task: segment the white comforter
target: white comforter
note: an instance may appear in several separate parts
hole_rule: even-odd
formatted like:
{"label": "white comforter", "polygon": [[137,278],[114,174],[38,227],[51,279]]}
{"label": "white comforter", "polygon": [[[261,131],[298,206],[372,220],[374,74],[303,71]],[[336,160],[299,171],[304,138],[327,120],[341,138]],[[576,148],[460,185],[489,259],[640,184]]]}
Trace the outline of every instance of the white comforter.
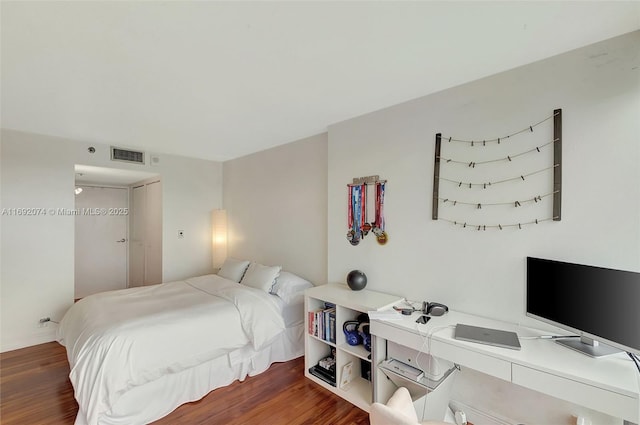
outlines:
{"label": "white comforter", "polygon": [[99,424],[101,415],[108,413],[120,396],[132,388],[197,365],[249,344],[256,350],[264,348],[285,329],[284,321],[278,309],[266,293],[214,275],[208,275],[182,281],[101,293],[84,298],[69,309],[60,323],[57,340],[66,347],[71,370],[70,377],[80,409],[79,415],[85,416],[87,424]]}

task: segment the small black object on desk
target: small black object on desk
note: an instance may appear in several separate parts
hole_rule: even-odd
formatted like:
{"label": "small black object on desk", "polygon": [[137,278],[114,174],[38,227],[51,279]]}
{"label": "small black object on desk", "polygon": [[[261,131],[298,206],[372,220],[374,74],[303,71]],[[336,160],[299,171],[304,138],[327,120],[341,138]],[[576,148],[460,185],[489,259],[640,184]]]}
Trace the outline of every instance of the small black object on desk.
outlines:
{"label": "small black object on desk", "polygon": [[421,315],[416,321],[416,323],[425,324],[432,318],[430,317],[425,315]]}

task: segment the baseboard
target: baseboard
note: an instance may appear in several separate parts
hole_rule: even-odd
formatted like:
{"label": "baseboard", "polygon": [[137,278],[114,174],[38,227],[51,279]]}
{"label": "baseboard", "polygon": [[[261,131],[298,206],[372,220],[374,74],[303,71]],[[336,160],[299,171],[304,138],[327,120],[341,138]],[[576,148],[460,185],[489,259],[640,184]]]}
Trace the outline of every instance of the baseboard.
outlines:
{"label": "baseboard", "polygon": [[0,348],[0,353],[2,353],[19,349],[41,344],[49,342],[56,341],[56,331],[55,324],[52,323],[47,326],[51,329],[44,332],[36,334],[38,335],[33,335],[27,338],[23,338],[12,341],[7,342],[2,344]]}

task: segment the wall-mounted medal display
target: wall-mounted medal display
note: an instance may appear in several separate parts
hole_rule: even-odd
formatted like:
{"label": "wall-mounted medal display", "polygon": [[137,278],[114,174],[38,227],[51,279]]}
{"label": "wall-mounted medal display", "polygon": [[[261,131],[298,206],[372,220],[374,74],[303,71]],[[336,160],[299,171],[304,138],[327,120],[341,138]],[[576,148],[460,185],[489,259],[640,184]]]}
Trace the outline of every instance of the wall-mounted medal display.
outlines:
{"label": "wall-mounted medal display", "polygon": [[[351,245],[356,246],[370,233],[374,234],[377,242],[381,245],[385,245],[388,240],[388,235],[385,230],[384,207],[384,197],[386,184],[386,180],[380,180],[378,176],[368,176],[366,177],[354,178],[352,184],[347,185],[348,191],[348,200],[347,239]],[[369,222],[368,194],[370,185],[374,188],[374,220]]]}
{"label": "wall-mounted medal display", "polygon": [[562,118],[562,109],[556,109],[551,116],[515,132],[490,139],[475,139],[447,136],[437,133],[435,142],[432,219],[447,221],[457,226],[478,230],[514,228],[521,229],[527,225],[561,220]]}

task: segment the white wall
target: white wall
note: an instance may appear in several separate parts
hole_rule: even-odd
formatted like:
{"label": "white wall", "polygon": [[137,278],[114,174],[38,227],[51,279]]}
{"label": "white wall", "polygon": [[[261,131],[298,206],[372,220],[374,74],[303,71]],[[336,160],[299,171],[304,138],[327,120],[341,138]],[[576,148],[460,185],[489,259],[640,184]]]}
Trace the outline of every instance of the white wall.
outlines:
{"label": "white wall", "polygon": [[[523,320],[524,304],[525,257],[530,255],[637,271],[640,267],[639,125],[640,97],[637,47],[640,43],[640,31],[614,39],[331,126],[329,130],[329,208],[328,213],[329,263],[328,276],[330,281],[342,281],[350,269],[360,268],[369,276],[369,288],[406,296],[413,299],[445,302],[455,309],[515,321]],[[439,132],[465,137],[483,137],[496,136],[518,130],[552,114],[555,108],[563,108],[563,179],[562,220],[523,229],[474,231],[431,219],[434,143],[434,135]],[[346,240],[346,185],[354,177],[373,174],[388,179],[386,205],[389,244],[381,248],[372,238],[354,248]],[[478,180],[485,178],[483,169],[478,168]]]}
{"label": "white wall", "polygon": [[[2,129],[1,154],[1,208],[74,208],[75,164],[79,164],[157,172],[161,175],[163,184],[163,276],[165,281],[211,272],[211,232],[210,211],[222,206],[222,163],[159,154],[160,162],[154,166],[143,166],[109,161],[109,146],[75,141]],[[31,216],[13,216],[5,214],[1,220],[1,331],[0,350],[5,351],[52,340],[55,332],[55,324],[40,329],[38,319],[47,316],[58,321],[73,301],[74,283],[74,220],[72,216],[47,215]],[[177,230],[185,230],[185,239],[177,239]],[[95,146],[97,152],[91,155],[87,150],[89,146]]]}
{"label": "white wall", "polygon": [[[404,296],[413,300],[440,301],[456,310],[544,327],[541,323],[525,317],[525,259],[529,255],[636,271],[640,271],[640,75],[638,51],[640,31],[539,62],[330,126],[328,161],[328,280],[342,282],[350,269],[361,269],[369,276],[367,288]],[[563,109],[563,175],[562,220],[516,229],[478,231],[458,227],[444,221],[431,219],[435,134],[439,132],[465,138],[490,138],[519,130],[550,115],[556,107]],[[388,180],[385,208],[389,241],[385,247],[368,238],[354,248],[346,239],[346,184],[356,177],[376,174]],[[526,408],[518,412],[520,421],[543,424],[567,415],[567,406],[544,401],[544,408],[536,411]],[[478,396],[501,392],[488,382],[475,381],[459,387],[458,394],[475,392]],[[486,409],[498,412],[515,401],[506,396],[502,401],[474,400]],[[478,180],[495,178],[478,167]],[[540,405],[530,391],[530,405]],[[491,215],[478,219],[492,224]],[[551,140],[552,130],[547,126],[544,131]],[[511,188],[506,188],[505,195],[510,200]]]}
{"label": "white wall", "polygon": [[256,261],[268,265],[282,265],[283,269],[294,272],[316,284],[326,283],[327,254],[327,134],[322,134],[233,160],[224,162],[224,205],[228,212],[229,232],[229,256]]}

